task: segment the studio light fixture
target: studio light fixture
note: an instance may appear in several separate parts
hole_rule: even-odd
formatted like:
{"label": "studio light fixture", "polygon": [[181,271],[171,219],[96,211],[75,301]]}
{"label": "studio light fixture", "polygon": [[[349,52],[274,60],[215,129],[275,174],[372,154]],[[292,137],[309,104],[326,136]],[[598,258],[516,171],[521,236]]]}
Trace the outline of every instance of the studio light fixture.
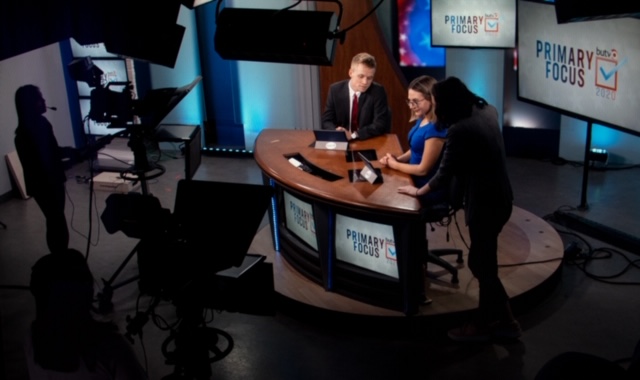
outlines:
{"label": "studio light fixture", "polygon": [[255,9],[226,7],[220,11],[222,1],[218,1],[216,13],[216,30],[214,38],[214,48],[223,59],[286,63],[294,63],[314,65],[331,65],[334,59],[336,40],[344,40],[344,34],[339,31],[340,20],[342,16],[342,4],[336,0],[331,0],[339,6],[338,16],[334,12],[322,11],[303,11],[291,10],[292,6],[282,9]]}

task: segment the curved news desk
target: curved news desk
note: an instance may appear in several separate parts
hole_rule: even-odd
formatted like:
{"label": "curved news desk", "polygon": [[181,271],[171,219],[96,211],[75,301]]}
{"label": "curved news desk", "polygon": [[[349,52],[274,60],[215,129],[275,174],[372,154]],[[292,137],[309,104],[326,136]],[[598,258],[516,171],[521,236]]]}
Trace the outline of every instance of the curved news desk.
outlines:
{"label": "curved news desk", "polygon": [[[413,184],[410,176],[380,166],[377,159],[388,152],[398,155],[403,152],[397,136],[390,134],[363,141],[351,142],[347,152],[315,149],[313,131],[266,129],[256,139],[254,154],[257,163],[262,170],[265,183],[274,187],[276,191],[270,210],[272,235],[275,247],[291,265],[304,275],[331,291],[368,303],[413,314],[418,310],[420,296],[424,283],[420,251],[425,238],[426,228],[419,216],[420,204],[414,197],[397,193],[398,186]],[[368,154],[382,179],[381,183],[371,183],[355,178],[354,174],[365,166],[362,161],[352,159],[358,151]],[[306,171],[297,168],[288,160],[292,157],[306,165]]]}

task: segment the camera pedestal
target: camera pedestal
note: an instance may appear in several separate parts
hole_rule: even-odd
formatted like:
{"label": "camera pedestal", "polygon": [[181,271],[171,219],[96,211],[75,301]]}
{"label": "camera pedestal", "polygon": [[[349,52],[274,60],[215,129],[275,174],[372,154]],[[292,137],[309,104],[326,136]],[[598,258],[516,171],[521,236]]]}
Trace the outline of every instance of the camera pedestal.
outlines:
{"label": "camera pedestal", "polygon": [[[174,373],[161,378],[165,380],[190,379],[210,379],[212,373],[210,364],[224,358],[232,351],[234,343],[232,337],[224,331],[219,329],[203,326],[188,326],[189,322],[185,320],[181,324],[177,331],[171,335],[163,342],[162,351],[166,359],[166,364],[175,366]],[[169,351],[168,347],[172,342],[175,347],[174,351]]]}

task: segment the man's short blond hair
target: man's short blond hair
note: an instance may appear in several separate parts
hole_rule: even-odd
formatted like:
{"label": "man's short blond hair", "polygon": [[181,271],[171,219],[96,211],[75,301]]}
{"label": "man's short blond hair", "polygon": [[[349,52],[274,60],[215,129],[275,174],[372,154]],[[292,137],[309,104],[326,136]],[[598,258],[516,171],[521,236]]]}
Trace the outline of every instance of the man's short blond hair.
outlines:
{"label": "man's short blond hair", "polygon": [[376,68],[376,62],[375,57],[368,53],[364,52],[357,54],[356,54],[352,59],[351,63],[352,67],[359,64],[363,64],[369,68],[374,69]]}

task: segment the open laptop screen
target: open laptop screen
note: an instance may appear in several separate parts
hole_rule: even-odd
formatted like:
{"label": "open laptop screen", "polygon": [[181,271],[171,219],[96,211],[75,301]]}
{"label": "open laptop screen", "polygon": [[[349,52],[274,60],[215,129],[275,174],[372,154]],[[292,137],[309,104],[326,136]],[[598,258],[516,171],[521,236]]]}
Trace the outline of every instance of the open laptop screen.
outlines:
{"label": "open laptop screen", "polygon": [[349,143],[345,131],[329,130],[314,130],[314,133],[316,140],[313,146],[318,149],[322,149],[335,150],[346,151]]}
{"label": "open laptop screen", "polygon": [[321,141],[347,142],[348,140],[345,132],[336,130],[314,130],[314,133],[316,140]]}

